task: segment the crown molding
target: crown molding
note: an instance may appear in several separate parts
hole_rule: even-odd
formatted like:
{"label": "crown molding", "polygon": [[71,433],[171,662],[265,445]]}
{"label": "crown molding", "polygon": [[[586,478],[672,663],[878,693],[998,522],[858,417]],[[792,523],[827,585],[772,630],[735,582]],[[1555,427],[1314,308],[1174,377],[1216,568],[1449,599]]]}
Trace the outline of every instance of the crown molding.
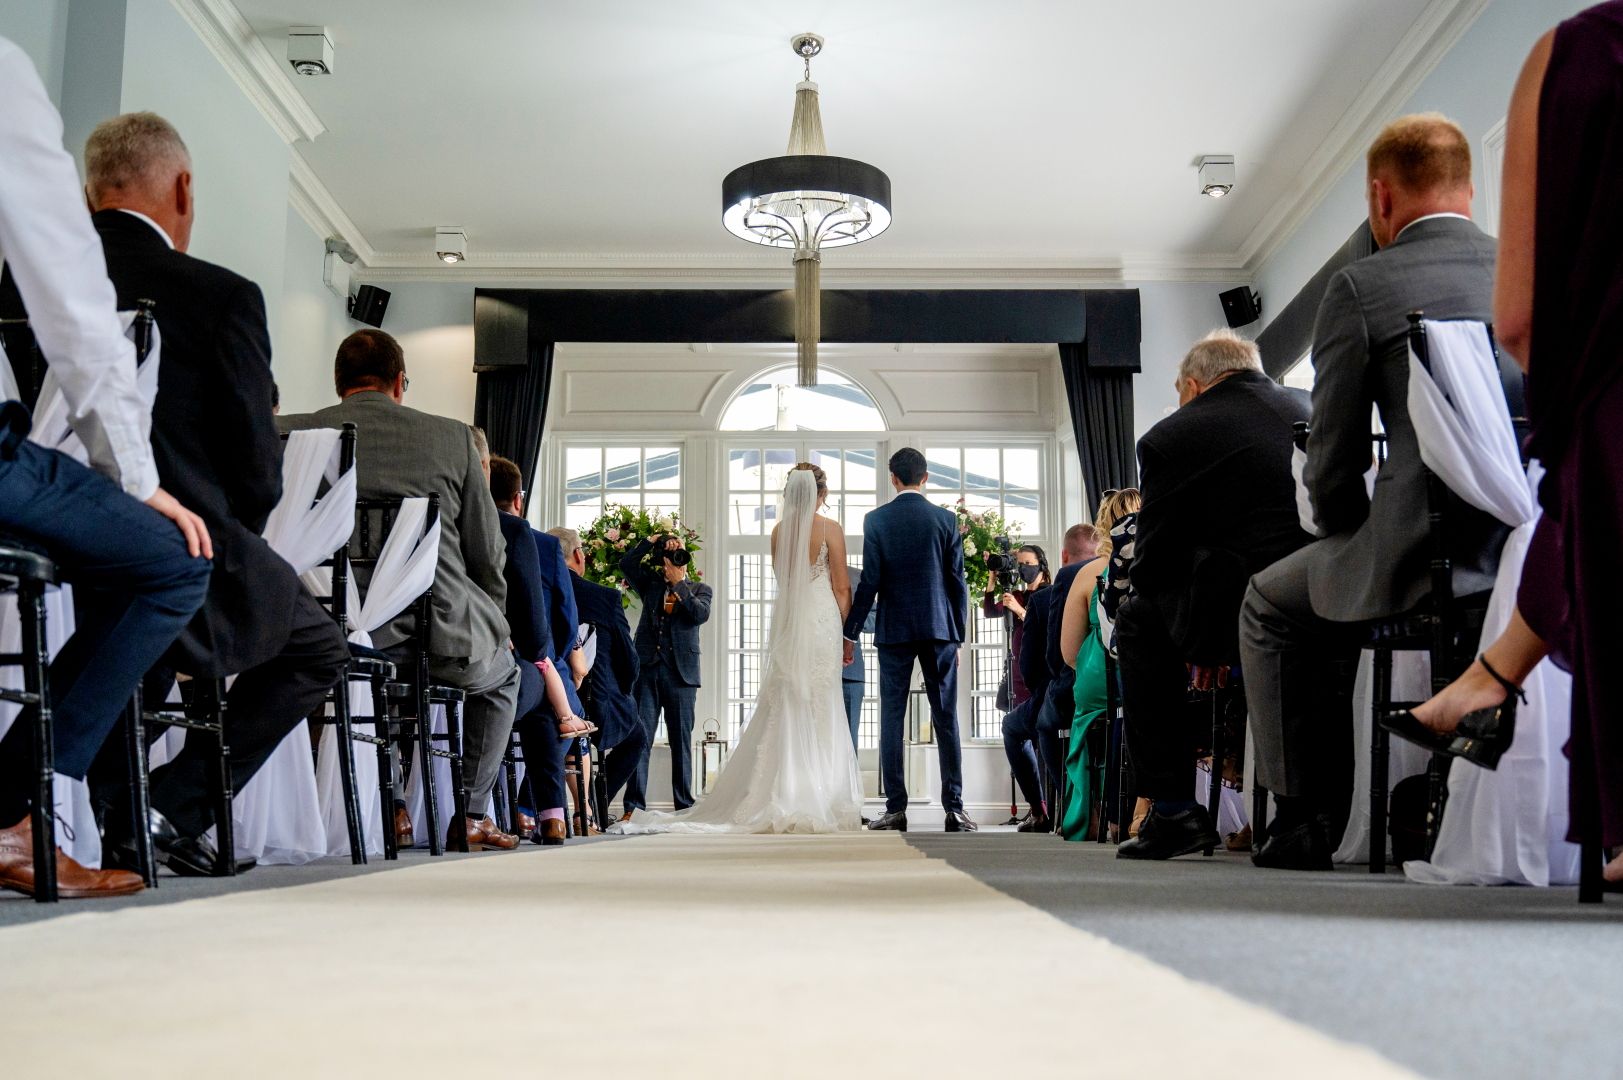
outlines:
{"label": "crown molding", "polygon": [[355,252],[363,269],[379,257],[362,231],[347,214],[294,147],[290,148],[289,203],[322,238],[336,237],[347,242]]}
{"label": "crown molding", "polygon": [[326,125],[302,97],[284,68],[262,43],[246,20],[230,0],[170,0],[172,4],[283,140],[290,144],[300,140],[312,140],[327,131]]}
{"label": "crown molding", "polygon": [[1274,212],[1264,218],[1241,245],[1236,260],[1251,277],[1283,245],[1364,153],[1382,127],[1392,119],[1488,6],[1491,0],[1433,0],[1296,175],[1294,182]]}
{"label": "crown molding", "polygon": [[[585,253],[484,252],[451,267],[430,256],[383,251],[365,258],[364,278],[370,281],[475,283],[481,286],[587,284],[606,287],[787,287],[792,281],[791,265],[781,258],[708,254],[599,256]],[[895,262],[872,260],[824,263],[821,276],[825,288],[868,286],[899,288],[1045,288],[1094,287],[1139,282],[1249,283],[1245,270],[1226,258],[1198,255],[1182,257],[1147,256],[1105,261],[1057,261],[1001,256],[940,255]]]}

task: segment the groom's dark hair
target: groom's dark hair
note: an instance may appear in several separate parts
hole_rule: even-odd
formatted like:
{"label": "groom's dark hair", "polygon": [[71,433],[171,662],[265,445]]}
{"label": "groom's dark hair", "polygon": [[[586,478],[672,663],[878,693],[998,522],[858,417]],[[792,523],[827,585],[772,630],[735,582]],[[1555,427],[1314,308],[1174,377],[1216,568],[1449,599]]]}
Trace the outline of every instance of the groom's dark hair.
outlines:
{"label": "groom's dark hair", "polygon": [[888,462],[890,471],[904,486],[910,487],[919,484],[927,474],[927,467],[924,455],[917,449],[910,447],[904,447],[891,456]]}

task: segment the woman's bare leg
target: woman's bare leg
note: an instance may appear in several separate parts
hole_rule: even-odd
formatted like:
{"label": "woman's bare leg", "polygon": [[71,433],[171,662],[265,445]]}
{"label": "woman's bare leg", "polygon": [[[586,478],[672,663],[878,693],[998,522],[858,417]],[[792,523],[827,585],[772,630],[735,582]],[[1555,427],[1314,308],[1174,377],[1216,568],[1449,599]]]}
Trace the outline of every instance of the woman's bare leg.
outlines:
{"label": "woman's bare leg", "polygon": [[578,730],[585,730],[586,725],[573,714],[562,680],[552,662],[543,660],[537,664],[543,678],[546,698],[558,720],[561,731]]}
{"label": "woman's bare leg", "polygon": [[[1508,691],[1477,660],[1460,677],[1431,699],[1414,710],[1415,717],[1435,731],[1448,734],[1456,729],[1461,718],[1470,712],[1494,707],[1505,700]],[[1483,653],[1489,665],[1504,678],[1519,686],[1548,654],[1549,646],[1527,625],[1518,608],[1514,613],[1506,629]]]}

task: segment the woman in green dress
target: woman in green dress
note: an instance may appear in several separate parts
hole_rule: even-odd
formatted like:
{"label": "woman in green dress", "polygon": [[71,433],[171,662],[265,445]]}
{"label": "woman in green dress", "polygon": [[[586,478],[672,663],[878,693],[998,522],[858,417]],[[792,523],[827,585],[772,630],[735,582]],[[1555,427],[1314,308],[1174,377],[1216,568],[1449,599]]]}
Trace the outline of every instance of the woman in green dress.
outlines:
{"label": "woman in green dress", "polygon": [[[1095,801],[1093,788],[1094,770],[1087,737],[1091,725],[1105,713],[1107,701],[1105,650],[1100,627],[1096,593],[1109,565],[1110,545],[1107,538],[1100,546],[1097,557],[1078,572],[1066,598],[1061,631],[1061,651],[1075,671],[1074,690],[1075,707],[1066,762],[1067,794],[1060,814],[1060,831],[1065,840],[1086,840],[1090,827],[1090,815]],[[1142,502],[1137,489],[1125,489],[1109,496],[1102,502],[1094,523],[1108,539],[1110,529],[1121,517],[1138,510]]]}

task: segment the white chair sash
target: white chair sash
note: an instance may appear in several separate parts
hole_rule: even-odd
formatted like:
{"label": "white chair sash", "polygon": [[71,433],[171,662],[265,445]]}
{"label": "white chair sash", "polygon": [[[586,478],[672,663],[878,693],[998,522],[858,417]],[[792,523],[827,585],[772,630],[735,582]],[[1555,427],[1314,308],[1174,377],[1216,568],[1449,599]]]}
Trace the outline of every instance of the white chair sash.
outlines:
{"label": "white chair sash", "polygon": [[[33,413],[33,425],[30,439],[38,444],[64,453],[83,464],[88,464],[88,454],[71,425],[71,408],[54,372],[47,369]],[[161,332],[154,322],[150,328],[150,344],[147,356],[137,370],[136,386],[141,400],[149,412],[157,395],[161,360]],[[132,336],[136,311],[119,312],[126,336]]]}
{"label": "white chair sash", "polygon": [[[58,844],[74,859],[92,868],[100,865],[101,847],[86,783],[57,774],[55,783]],[[69,424],[70,409],[55,377],[47,370],[34,414],[30,441],[62,452],[83,464],[88,464],[88,454]],[[74,630],[72,586],[47,591],[47,647],[53,658]],[[157,392],[161,338],[156,324],[151,327],[151,347],[137,375],[137,388],[146,407],[150,409]],[[15,596],[6,596],[0,607],[0,653],[20,650],[21,626]],[[18,385],[9,360],[0,349],[0,401],[19,397]],[[20,711],[18,707],[0,702],[0,738],[6,732]],[[131,335],[136,313],[132,311],[119,313],[126,336]]]}
{"label": "white chair sash", "polygon": [[[356,500],[356,476],[353,468],[339,475],[341,433],[333,428],[292,432],[287,441],[282,462],[283,496],[269,517],[262,536],[301,575],[313,569],[347,541],[353,529]],[[301,722],[279,745],[254,778],[238,793],[234,802],[235,841],[237,857],[251,857],[268,864],[300,865],[330,853],[317,786],[315,765],[307,722]],[[332,481],[327,493],[316,497],[323,478]]]}
{"label": "white chair sash", "polygon": [[12,367],[5,351],[3,342],[0,342],[0,402],[20,399],[20,390]]}
{"label": "white chair sash", "polygon": [[[1406,863],[1405,872],[1413,880],[1437,884],[1561,884],[1577,880],[1577,849],[1564,841],[1567,823],[1566,764],[1560,751],[1570,732],[1571,679],[1545,660],[1525,683],[1529,703],[1520,709],[1515,741],[1494,772],[1457,761],[1450,774],[1448,804],[1430,863]],[[1485,646],[1504,632],[1514,610],[1525,556],[1537,521],[1536,480],[1524,473],[1487,328],[1478,322],[1425,322],[1430,371],[1411,353],[1408,402],[1424,463],[1461,499],[1515,529],[1503,550],[1481,640]]]}
{"label": "white chair sash", "polygon": [[[393,619],[432,586],[437,569],[441,527],[438,518],[426,534],[422,532],[428,509],[427,498],[405,499],[373,572],[364,601],[359,597],[353,574],[348,584],[349,641],[370,647],[371,633]],[[323,729],[317,775],[318,794],[329,854],[348,854],[349,846],[340,773],[337,758],[337,728],[329,726]],[[382,828],[393,828],[392,807],[386,815],[378,798],[376,754],[358,753],[353,756],[368,854],[382,854]],[[364,680],[350,683],[350,710],[356,729],[371,734],[376,726],[358,721],[374,716],[370,684]]]}

